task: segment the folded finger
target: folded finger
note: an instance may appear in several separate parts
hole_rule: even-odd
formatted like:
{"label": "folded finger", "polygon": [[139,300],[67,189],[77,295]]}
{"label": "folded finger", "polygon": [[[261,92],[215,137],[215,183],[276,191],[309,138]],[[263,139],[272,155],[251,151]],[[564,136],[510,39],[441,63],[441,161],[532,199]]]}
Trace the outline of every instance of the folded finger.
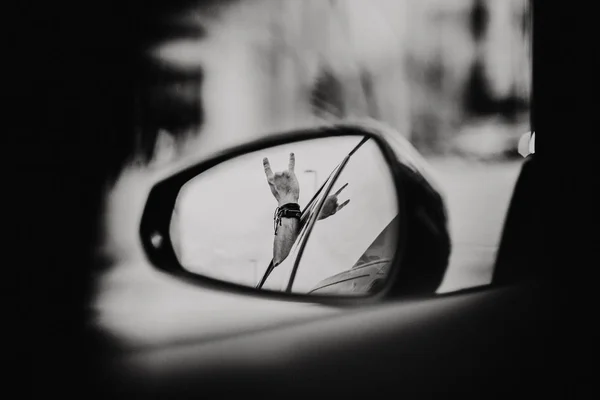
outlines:
{"label": "folded finger", "polygon": [[268,180],[272,180],[273,178],[273,172],[272,172],[268,158],[264,158],[263,161],[263,165],[266,176]]}

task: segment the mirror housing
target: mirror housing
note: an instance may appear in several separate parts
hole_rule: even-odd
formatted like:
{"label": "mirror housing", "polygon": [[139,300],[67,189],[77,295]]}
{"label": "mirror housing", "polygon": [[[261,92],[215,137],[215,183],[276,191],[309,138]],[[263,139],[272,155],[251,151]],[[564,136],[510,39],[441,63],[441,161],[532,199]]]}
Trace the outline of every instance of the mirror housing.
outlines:
{"label": "mirror housing", "polygon": [[[439,191],[427,176],[425,162],[411,145],[396,132],[375,124],[338,124],[292,131],[281,134],[273,135],[226,150],[208,160],[184,169],[157,183],[151,190],[144,210],[140,227],[140,237],[145,252],[151,264],[163,272],[195,284],[238,293],[285,300],[315,302],[334,304],[360,304],[378,301],[385,297],[433,295],[443,279],[450,255],[450,240],[445,203]],[[315,139],[337,137],[342,136],[360,136],[372,139],[377,145],[388,166],[394,181],[399,213],[405,217],[399,226],[397,251],[389,270],[387,280],[376,294],[366,297],[345,297],[318,293],[302,294],[264,290],[211,278],[188,271],[179,262],[170,231],[171,220],[179,192],[186,183],[208,170],[231,159],[250,153],[280,145]]]}

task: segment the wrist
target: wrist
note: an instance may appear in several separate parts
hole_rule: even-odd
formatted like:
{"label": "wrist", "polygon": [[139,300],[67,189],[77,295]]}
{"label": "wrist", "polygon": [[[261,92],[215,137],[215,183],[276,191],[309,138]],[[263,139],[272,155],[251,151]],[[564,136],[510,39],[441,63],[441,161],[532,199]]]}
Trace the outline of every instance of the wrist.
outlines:
{"label": "wrist", "polygon": [[274,216],[274,225],[275,235],[277,235],[278,230],[278,226],[281,226],[283,224],[283,220],[301,220],[302,212],[298,203],[289,202],[281,205],[276,208]]}
{"label": "wrist", "polygon": [[280,207],[286,204],[292,203],[293,204],[298,204],[298,202],[299,198],[294,196],[287,196],[287,197],[279,199],[278,202],[278,207]]}

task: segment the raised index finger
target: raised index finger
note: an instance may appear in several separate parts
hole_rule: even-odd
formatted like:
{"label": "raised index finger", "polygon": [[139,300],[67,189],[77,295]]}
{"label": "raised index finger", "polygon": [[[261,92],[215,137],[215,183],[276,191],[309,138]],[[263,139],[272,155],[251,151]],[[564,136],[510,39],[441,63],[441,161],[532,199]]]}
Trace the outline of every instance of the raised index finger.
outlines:
{"label": "raised index finger", "polygon": [[293,172],[295,167],[295,155],[294,153],[290,153],[289,164],[289,171]]}
{"label": "raised index finger", "polygon": [[268,180],[272,180],[273,178],[273,173],[271,169],[270,164],[268,160],[269,159],[265,157],[263,160],[263,165],[266,176]]}

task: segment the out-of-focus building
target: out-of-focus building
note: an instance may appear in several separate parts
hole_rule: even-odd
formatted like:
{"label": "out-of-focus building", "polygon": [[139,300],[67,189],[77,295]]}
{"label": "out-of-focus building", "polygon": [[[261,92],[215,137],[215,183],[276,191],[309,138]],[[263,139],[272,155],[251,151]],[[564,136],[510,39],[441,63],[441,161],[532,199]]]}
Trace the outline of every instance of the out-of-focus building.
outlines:
{"label": "out-of-focus building", "polygon": [[185,57],[194,58],[190,53],[197,52],[206,76],[202,90],[206,129],[220,130],[222,136],[245,129],[255,132],[273,131],[330,120],[352,117],[373,117],[397,129],[423,152],[443,152],[460,148],[478,149],[478,139],[498,148],[517,141],[520,134],[528,130],[528,106],[531,84],[531,8],[528,0],[257,0],[250,2],[232,2],[225,12],[214,19],[206,10],[197,17],[206,25],[207,37],[196,50],[188,49]]}
{"label": "out-of-focus building", "polygon": [[530,21],[528,0],[369,0],[309,1],[278,0],[263,2],[268,19],[263,52],[268,70],[268,100],[266,105],[276,126],[287,126],[313,119],[331,119],[367,116],[383,120],[396,128],[423,150],[444,150],[470,121],[490,116],[495,123],[526,124],[528,119],[528,102],[531,84]]}

